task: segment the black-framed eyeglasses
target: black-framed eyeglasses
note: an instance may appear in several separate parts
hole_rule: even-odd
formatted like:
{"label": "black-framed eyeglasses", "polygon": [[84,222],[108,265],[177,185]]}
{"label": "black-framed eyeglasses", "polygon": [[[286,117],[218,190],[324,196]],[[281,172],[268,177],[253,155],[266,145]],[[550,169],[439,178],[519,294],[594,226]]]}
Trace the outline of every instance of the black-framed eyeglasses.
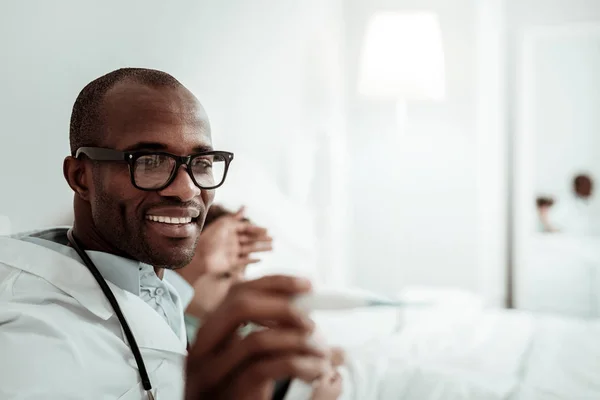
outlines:
{"label": "black-framed eyeglasses", "polygon": [[126,162],[129,166],[130,175],[133,186],[141,190],[150,191],[162,190],[169,186],[175,178],[180,167],[184,164],[191,179],[197,187],[207,190],[215,189],[222,185],[225,180],[230,164],[234,157],[234,153],[222,151],[208,151],[186,156],[179,156],[164,152],[146,151],[120,151],[112,149],[93,147],[81,147],[76,152],[75,157],[79,158],[82,154],[95,161]]}

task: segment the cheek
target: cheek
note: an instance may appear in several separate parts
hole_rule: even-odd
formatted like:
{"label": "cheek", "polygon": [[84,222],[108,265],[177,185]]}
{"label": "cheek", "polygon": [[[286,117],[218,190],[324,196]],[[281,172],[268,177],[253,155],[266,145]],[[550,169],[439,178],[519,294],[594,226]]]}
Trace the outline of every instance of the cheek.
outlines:
{"label": "cheek", "polygon": [[110,208],[114,210],[115,206],[119,208],[119,214],[123,214],[132,213],[143,199],[144,192],[137,189],[132,185],[129,177],[129,173],[126,167],[116,166],[117,167],[109,166],[96,175],[94,179],[96,190],[95,197],[101,201],[95,204],[111,205]]}
{"label": "cheek", "polygon": [[108,166],[105,173],[105,181],[112,191],[116,193],[121,193],[125,194],[128,192],[139,191],[132,185],[130,176],[129,169],[126,165],[117,164]]}
{"label": "cheek", "polygon": [[207,209],[212,205],[215,195],[215,191],[213,190],[202,190],[201,193],[201,197],[206,208]]}

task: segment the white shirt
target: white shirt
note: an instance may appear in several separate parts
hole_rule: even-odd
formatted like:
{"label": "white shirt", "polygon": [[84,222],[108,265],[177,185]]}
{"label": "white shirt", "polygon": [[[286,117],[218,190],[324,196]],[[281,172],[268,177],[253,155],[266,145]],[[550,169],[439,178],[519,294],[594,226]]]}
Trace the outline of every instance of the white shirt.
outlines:
{"label": "white shirt", "polygon": [[[0,238],[0,359],[0,399],[125,399],[146,399],[146,394],[141,385],[137,365],[114,312],[94,278],[72,251],[61,244],[30,236],[26,239]],[[89,251],[89,255],[108,282],[130,326],[143,357],[157,399],[179,399],[183,397],[184,379],[183,368],[186,354],[186,339],[183,324],[183,307],[175,289],[167,282],[153,279],[146,265],[109,254]],[[53,232],[46,231],[37,236],[61,235],[61,230]]]}
{"label": "white shirt", "polygon": [[598,233],[600,229],[595,206],[592,199],[588,200],[584,200],[580,198],[571,198],[558,201],[550,210],[550,223],[563,233],[575,235],[593,235]]}

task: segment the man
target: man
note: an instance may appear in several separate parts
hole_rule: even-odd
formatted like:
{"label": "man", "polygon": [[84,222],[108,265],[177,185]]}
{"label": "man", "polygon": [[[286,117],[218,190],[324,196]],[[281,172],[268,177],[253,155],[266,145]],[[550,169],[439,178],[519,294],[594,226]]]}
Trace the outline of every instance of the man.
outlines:
{"label": "man", "polygon": [[[223,183],[232,154],[213,151],[210,127],[205,111],[195,97],[173,77],[161,71],[128,68],[114,71],[91,82],[81,91],[73,107],[70,130],[71,155],[64,160],[63,173],[74,194],[74,225],[70,235],[63,230],[48,230],[21,240],[0,237],[0,398],[5,399],[178,399],[270,399],[275,380],[293,376],[311,382],[327,371],[326,351],[308,340],[315,324],[290,304],[290,297],[310,290],[309,282],[279,275],[237,285],[218,308],[206,318],[186,359],[181,304],[176,291],[162,279],[164,270],[183,267],[191,261],[215,188]],[[236,334],[239,326],[250,321],[270,328],[242,339]]]}

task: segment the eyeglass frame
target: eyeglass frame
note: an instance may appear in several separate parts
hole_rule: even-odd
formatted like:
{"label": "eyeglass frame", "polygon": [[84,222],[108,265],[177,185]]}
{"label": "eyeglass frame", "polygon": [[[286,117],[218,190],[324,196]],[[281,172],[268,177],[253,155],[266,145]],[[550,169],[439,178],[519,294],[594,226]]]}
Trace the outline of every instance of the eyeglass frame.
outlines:
{"label": "eyeglass frame", "polygon": [[[158,151],[121,151],[112,149],[97,147],[79,147],[75,153],[75,158],[79,159],[80,155],[84,155],[92,161],[98,161],[127,162],[129,169],[131,182],[134,187],[143,191],[160,191],[166,189],[174,181],[181,166],[185,164],[187,172],[195,186],[203,190],[213,190],[221,186],[225,181],[230,164],[234,157],[234,153],[230,152],[213,150],[196,153],[186,156],[178,156],[170,153]],[[148,155],[159,155],[166,156],[175,160],[175,166],[165,184],[157,188],[150,189],[139,187],[135,181],[134,172],[135,162],[141,157]],[[218,185],[207,187],[201,186],[193,175],[190,165],[192,160],[201,156],[209,156],[212,155],[222,155],[225,161],[225,166],[222,179]]]}

